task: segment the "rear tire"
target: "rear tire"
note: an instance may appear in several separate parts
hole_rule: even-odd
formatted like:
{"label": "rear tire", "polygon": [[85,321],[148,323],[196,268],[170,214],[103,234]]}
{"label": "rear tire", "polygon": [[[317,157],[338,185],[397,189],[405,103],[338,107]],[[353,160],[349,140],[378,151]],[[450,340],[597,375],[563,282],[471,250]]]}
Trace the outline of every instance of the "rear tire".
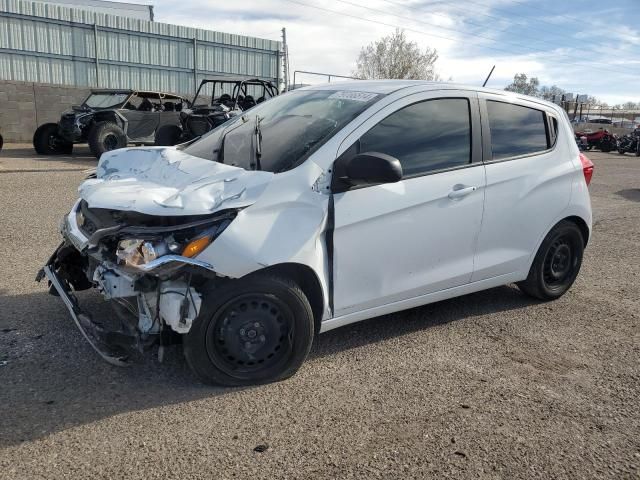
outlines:
{"label": "rear tire", "polygon": [[73,144],[65,140],[58,135],[58,125],[55,123],[45,123],[37,128],[33,137],[33,143],[36,154],[45,155],[70,154],[73,148]]}
{"label": "rear tire", "polygon": [[544,239],[535,257],[529,273],[527,279],[516,284],[522,292],[532,297],[545,301],[553,300],[562,296],[573,284],[579,272],[582,262],[584,247],[584,239],[578,226],[571,221],[563,220],[556,225]]}
{"label": "rear tire", "polygon": [[308,300],[298,285],[285,278],[257,273],[237,280],[233,280],[205,294],[201,310],[183,341],[184,352],[187,362],[195,374],[205,383],[228,386],[245,386],[279,381],[291,377],[299,368],[306,358],[311,347],[314,333],[314,317]]}
{"label": "rear tire", "polygon": [[160,127],[156,133],[155,140],[155,146],[173,146],[179,143],[180,139],[182,135],[182,129],[175,125],[165,125]]}
{"label": "rear tire", "polygon": [[91,129],[88,136],[88,141],[91,152],[99,159],[104,152],[126,147],[127,145],[127,139],[123,130],[116,124],[106,121],[108,122],[97,122]]}

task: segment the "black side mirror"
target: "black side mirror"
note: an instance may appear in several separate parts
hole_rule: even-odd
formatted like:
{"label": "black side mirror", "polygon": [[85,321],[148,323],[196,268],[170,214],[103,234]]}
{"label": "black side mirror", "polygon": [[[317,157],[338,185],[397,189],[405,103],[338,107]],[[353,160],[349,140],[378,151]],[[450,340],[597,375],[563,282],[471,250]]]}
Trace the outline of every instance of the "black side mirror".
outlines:
{"label": "black side mirror", "polygon": [[335,162],[332,184],[332,192],[337,193],[346,191],[353,187],[364,185],[369,185],[399,182],[403,176],[402,167],[398,159],[387,154],[376,152],[366,152],[352,156],[340,158]]}

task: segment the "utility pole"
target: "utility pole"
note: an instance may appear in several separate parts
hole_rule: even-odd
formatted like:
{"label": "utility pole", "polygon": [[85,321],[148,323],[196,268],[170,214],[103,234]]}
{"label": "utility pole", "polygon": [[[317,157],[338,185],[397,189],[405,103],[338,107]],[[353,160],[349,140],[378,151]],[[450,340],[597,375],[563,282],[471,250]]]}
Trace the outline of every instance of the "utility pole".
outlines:
{"label": "utility pole", "polygon": [[284,87],[285,93],[289,88],[289,61],[288,48],[286,36],[286,28],[282,27],[282,33],[283,65]]}

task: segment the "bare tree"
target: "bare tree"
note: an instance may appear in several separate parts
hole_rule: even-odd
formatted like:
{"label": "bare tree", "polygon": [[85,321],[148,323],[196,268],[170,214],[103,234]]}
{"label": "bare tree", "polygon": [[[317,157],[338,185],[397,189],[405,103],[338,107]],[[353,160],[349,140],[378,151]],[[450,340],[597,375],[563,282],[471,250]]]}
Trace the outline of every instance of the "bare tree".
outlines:
{"label": "bare tree", "polygon": [[528,79],[527,75],[523,73],[515,75],[512,83],[505,88],[505,90],[514,92],[526,95],[535,96],[539,96],[539,92],[538,88],[540,84],[538,78],[534,77]]}
{"label": "bare tree", "polygon": [[435,71],[434,65],[438,57],[436,49],[427,48],[422,52],[417,43],[408,41],[403,30],[397,29],[394,33],[379,40],[361,49],[353,76],[363,79],[418,79],[439,81],[440,77]]}

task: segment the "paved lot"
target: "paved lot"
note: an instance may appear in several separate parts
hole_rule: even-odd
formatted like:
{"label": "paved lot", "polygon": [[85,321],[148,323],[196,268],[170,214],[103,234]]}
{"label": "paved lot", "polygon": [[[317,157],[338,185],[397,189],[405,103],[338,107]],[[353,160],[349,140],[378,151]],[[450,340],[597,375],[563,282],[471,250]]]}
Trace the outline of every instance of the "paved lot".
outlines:
{"label": "paved lot", "polygon": [[[13,147],[0,153],[0,429],[0,478],[145,478],[545,478],[640,478],[640,158],[592,152],[596,170],[591,189],[596,221],[580,278],[568,294],[554,303],[535,303],[510,285],[339,329],[319,337],[306,364],[296,376],[286,382],[247,389],[216,389],[199,385],[190,373],[177,346],[171,349],[162,365],[150,353],[141,364],[123,370],[101,362],[74,327],[61,302],[32,281],[36,272],[59,241],[57,223],[73,202],[83,170],[96,164],[90,157],[37,158],[30,149]],[[82,299],[99,307],[99,296],[87,293]],[[253,449],[264,443],[269,448],[260,454]]]}

